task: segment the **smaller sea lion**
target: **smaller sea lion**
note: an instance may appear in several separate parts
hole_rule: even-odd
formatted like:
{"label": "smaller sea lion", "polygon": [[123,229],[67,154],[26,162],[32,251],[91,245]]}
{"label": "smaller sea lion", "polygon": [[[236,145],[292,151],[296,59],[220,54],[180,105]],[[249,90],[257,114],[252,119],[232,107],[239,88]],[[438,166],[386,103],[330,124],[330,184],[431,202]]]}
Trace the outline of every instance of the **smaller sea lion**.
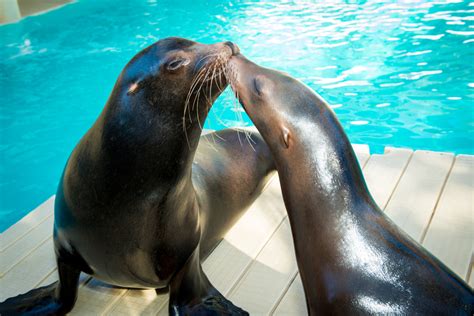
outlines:
{"label": "smaller sea lion", "polygon": [[276,163],[284,199],[291,225],[298,266],[304,287],[309,315],[370,315],[374,314],[397,315],[472,315],[474,311],[474,297],[472,289],[460,278],[419,244],[398,228],[378,207],[369,193],[360,168],[350,143],[335,115],[322,98],[302,83],[286,74],[258,66],[241,55],[235,55],[228,61],[234,75],[229,80],[241,103],[269,146]]}

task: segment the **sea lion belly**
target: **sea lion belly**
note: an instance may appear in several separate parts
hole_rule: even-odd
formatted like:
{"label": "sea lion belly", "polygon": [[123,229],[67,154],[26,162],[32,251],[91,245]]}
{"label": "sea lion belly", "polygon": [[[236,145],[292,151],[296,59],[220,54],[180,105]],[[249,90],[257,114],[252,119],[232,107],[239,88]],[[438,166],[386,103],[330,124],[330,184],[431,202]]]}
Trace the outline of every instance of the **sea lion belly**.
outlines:
{"label": "sea lion belly", "polygon": [[[111,204],[111,207],[97,206],[84,213],[84,208],[75,209],[68,206],[63,196],[58,192],[56,208],[62,210],[56,219],[56,228],[57,240],[67,244],[62,246],[80,254],[94,277],[111,284],[123,287],[142,288],[161,288],[167,286],[172,276],[185,262],[197,246],[200,236],[197,221],[197,216],[181,216],[156,207],[150,207],[150,199],[145,202],[134,201],[132,206],[127,203]],[[180,225],[187,225],[182,227],[190,227],[187,231],[176,234]]]}

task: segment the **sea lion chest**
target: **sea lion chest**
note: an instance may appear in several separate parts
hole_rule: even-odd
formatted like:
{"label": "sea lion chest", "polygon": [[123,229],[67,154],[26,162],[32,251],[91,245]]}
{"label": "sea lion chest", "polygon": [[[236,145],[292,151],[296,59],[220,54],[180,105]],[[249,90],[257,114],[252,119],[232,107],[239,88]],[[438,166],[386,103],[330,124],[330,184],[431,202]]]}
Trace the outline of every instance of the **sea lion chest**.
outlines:
{"label": "sea lion chest", "polygon": [[57,193],[55,209],[55,229],[59,242],[82,257],[96,278],[118,286],[131,287],[146,287],[157,288],[167,286],[171,277],[185,262],[197,246],[200,236],[198,209],[193,190],[188,189],[186,185],[174,186],[172,191],[167,185],[153,185],[138,178],[129,177],[130,181],[101,172],[84,173],[78,162],[69,160]]}

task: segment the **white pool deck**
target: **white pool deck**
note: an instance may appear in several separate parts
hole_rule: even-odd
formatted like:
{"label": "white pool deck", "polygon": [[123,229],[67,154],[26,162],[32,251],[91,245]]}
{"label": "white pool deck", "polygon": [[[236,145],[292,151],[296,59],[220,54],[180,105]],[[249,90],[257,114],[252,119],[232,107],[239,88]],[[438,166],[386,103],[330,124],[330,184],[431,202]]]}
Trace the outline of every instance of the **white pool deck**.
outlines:
{"label": "white pool deck", "polygon": [[[423,245],[473,287],[474,283],[473,263],[474,223],[474,156],[404,149],[386,148],[383,155],[369,153],[369,147],[362,145],[354,145],[356,152],[370,190],[380,207],[403,229]],[[249,311],[251,315],[306,315],[304,295],[295,259],[289,223],[281,196],[278,178],[276,175],[263,194],[227,235],[204,263],[204,269],[214,285],[237,305]],[[53,210],[54,197],[52,197],[0,235],[1,258],[0,263],[0,302],[9,297],[52,282],[57,279],[52,240]],[[167,315],[167,294],[158,295],[152,290],[130,290],[111,287],[86,275],[82,275],[78,300],[71,314],[90,315]]]}

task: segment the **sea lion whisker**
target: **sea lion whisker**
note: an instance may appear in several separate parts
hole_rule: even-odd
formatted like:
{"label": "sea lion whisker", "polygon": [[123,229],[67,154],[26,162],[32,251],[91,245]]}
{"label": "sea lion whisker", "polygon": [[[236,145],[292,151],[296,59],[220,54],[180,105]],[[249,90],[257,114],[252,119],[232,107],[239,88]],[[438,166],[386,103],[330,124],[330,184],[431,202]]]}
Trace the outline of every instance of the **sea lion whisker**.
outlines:
{"label": "sea lion whisker", "polygon": [[[238,105],[239,102],[240,104],[240,100],[237,88],[236,91],[236,102],[235,104],[237,108],[237,115],[240,121],[243,122],[243,117],[240,111],[240,109]],[[243,129],[246,139],[253,151],[255,151],[255,149],[251,142],[253,141],[250,136],[250,132],[248,130],[244,129]],[[255,144],[257,143],[255,142],[254,142]]]}
{"label": "sea lion whisker", "polygon": [[188,93],[186,100],[187,103],[189,103],[189,101],[195,88],[200,82],[203,77],[206,73],[208,69],[207,65],[206,67],[201,68],[193,80]]}
{"label": "sea lion whisker", "polygon": [[[220,85],[222,78],[222,74],[226,72],[225,71],[226,63],[223,62],[221,56],[218,56],[219,68],[219,72],[220,73],[216,74],[216,77],[214,77],[214,81],[216,82],[216,86],[217,86],[219,90],[222,90],[221,83]],[[217,78],[218,76],[219,80],[217,80]]]}
{"label": "sea lion whisker", "polygon": [[[227,128],[232,128],[232,126],[231,126],[225,122],[220,119],[218,115],[217,117],[217,114],[213,113],[214,116],[218,122],[222,125]],[[224,140],[223,138],[222,140]]]}
{"label": "sea lion whisker", "polygon": [[218,56],[221,54],[219,53],[211,53],[209,54],[204,56],[195,63],[198,64],[205,59],[211,57]]}
{"label": "sea lion whisker", "polygon": [[209,141],[210,148],[211,147],[217,154],[219,151],[216,146],[217,146],[217,143],[214,137],[214,133],[211,133],[211,136],[213,144],[212,145]]}
{"label": "sea lion whisker", "polygon": [[[205,74],[203,78],[200,83],[199,87],[197,91],[198,94],[202,88],[204,84],[207,80],[206,79],[209,73],[211,68],[209,67],[208,66]],[[194,106],[196,102],[196,99],[195,99],[192,105],[192,110],[194,110]]]}
{"label": "sea lion whisker", "polygon": [[[200,117],[199,108],[199,100],[201,97],[203,88],[206,83],[209,90],[209,98],[206,94],[204,96],[207,108],[212,102],[212,88],[214,81],[218,89],[223,89],[219,82],[220,81],[222,84],[222,73],[227,79],[225,63],[222,54],[210,54],[201,58],[198,62],[208,58],[215,57],[215,60],[202,67],[192,82],[186,98],[182,122],[184,131],[187,137],[186,118],[187,115],[192,123],[192,116],[191,112],[195,110],[196,106],[196,120],[201,131],[203,128]],[[194,94],[194,97],[192,101],[191,100]],[[219,77],[219,81],[216,78]]]}
{"label": "sea lion whisker", "polygon": [[[208,77],[211,73],[211,70],[214,64],[213,64],[209,66],[204,78],[201,83],[200,87],[198,89],[198,97],[194,100],[198,99],[202,90],[204,83],[208,82]],[[197,104],[196,109],[196,116],[199,128],[200,128],[202,132],[202,125],[200,121],[199,112],[199,102],[193,102],[192,110],[193,109],[194,111],[194,105]],[[204,94],[204,97],[207,102],[206,103],[206,107],[208,107],[208,104],[212,104],[211,99],[213,98],[207,98],[207,95]],[[211,86],[209,83],[209,96],[211,96]],[[212,83],[212,81],[209,82]]]}
{"label": "sea lion whisker", "polygon": [[[218,83],[216,79],[217,75],[219,77],[222,72],[219,67],[223,67],[223,65],[222,60],[220,55],[218,55],[215,63],[213,64],[213,68],[211,77],[209,81],[209,98],[207,101],[210,103],[206,103],[206,106],[212,105],[211,98],[212,100],[211,94],[212,96],[212,88],[213,80],[215,83],[219,90],[221,90],[221,88]],[[210,138],[212,139],[213,145],[208,139],[208,143],[212,149],[216,152],[220,151],[216,148],[217,144],[214,135],[216,134],[214,133],[210,133]],[[197,117],[198,123],[202,131],[202,127],[200,122],[199,113],[199,108],[196,113],[197,113]],[[216,70],[218,70],[217,74]],[[222,136],[221,139],[223,139]]]}
{"label": "sea lion whisker", "polygon": [[218,63],[217,61],[214,65],[212,72],[211,79],[210,77],[209,84],[209,100],[213,99],[212,98],[211,95],[212,97],[212,89],[213,79],[215,79],[215,72],[218,65]]}
{"label": "sea lion whisker", "polygon": [[[199,102],[197,102],[196,111],[196,116],[198,124],[199,127],[202,132],[202,130],[203,128],[200,120],[199,111]],[[210,73],[211,75],[211,70],[210,72],[211,67],[209,67],[209,71],[207,72],[205,77],[203,81],[203,83],[205,83],[207,78]],[[208,101],[210,104],[210,100],[209,100],[206,95],[205,97],[207,101],[206,104],[206,108],[208,105]],[[210,84],[209,85],[209,95],[211,95],[211,91]],[[194,102],[193,104],[193,110],[194,108]],[[199,92],[202,91],[202,90],[199,90]],[[201,89],[201,87],[199,88]],[[201,85],[202,87],[202,84]]]}
{"label": "sea lion whisker", "polygon": [[[238,99],[238,93],[236,88],[235,90],[234,83],[233,68],[228,66],[225,68],[226,72],[225,71],[226,78],[230,85],[232,90],[234,93],[234,97],[233,106],[236,107],[237,105],[236,103]],[[240,145],[243,146],[240,136],[240,129],[238,128],[233,127],[232,129],[236,131],[237,133],[237,135]],[[241,121],[244,119],[240,118]]]}
{"label": "sea lion whisker", "polygon": [[[243,119],[241,115],[238,103],[239,98],[238,95],[238,91],[237,94],[237,98],[233,100],[235,101],[233,102],[235,115],[239,121],[240,123],[244,120]],[[238,131],[238,134],[239,142],[241,142],[240,138],[240,131]],[[242,143],[241,144],[241,146],[243,146]]]}
{"label": "sea lion whisker", "polygon": [[[257,144],[257,142],[250,137],[249,139],[255,144]],[[249,130],[248,132],[249,136],[251,133]]]}
{"label": "sea lion whisker", "polygon": [[[210,70],[210,68],[207,69],[209,70],[207,70],[203,80],[202,79],[201,84],[198,89],[197,92],[196,98],[194,100],[192,105],[192,109],[194,112],[194,107],[197,103],[196,110],[196,118],[200,129],[202,130],[201,121],[200,123],[199,116],[199,99],[201,95],[202,87],[204,83],[205,82]],[[188,115],[191,115],[191,112],[189,112],[190,114]]]}
{"label": "sea lion whisker", "polygon": [[213,132],[211,133],[210,133],[213,143],[214,144],[210,144],[210,141],[209,143],[214,150],[215,152],[219,152],[219,149],[215,146],[217,146],[217,141],[216,143],[215,137],[217,134]]}
{"label": "sea lion whisker", "polygon": [[194,79],[192,83],[186,99],[185,104],[185,112],[189,104],[190,99],[196,87],[200,82],[200,81],[203,77],[204,76],[207,69],[206,68],[202,68],[198,73]]}
{"label": "sea lion whisker", "polygon": [[256,151],[254,147],[251,142],[250,132],[248,130],[244,129],[243,130],[244,133],[248,143],[254,152]]}
{"label": "sea lion whisker", "polygon": [[218,134],[215,134],[215,136],[224,142],[226,142],[226,140]]}
{"label": "sea lion whisker", "polygon": [[243,146],[240,136],[240,130],[238,128],[234,128],[235,131],[237,131],[237,136],[241,147]]}
{"label": "sea lion whisker", "polygon": [[[237,96],[234,103],[235,107],[236,114],[237,118],[242,124],[243,120],[244,122],[243,117],[240,111],[239,102],[239,96],[237,92]],[[255,151],[255,149],[251,143],[250,141],[249,132],[245,129],[242,128],[242,132],[243,132],[247,141],[253,150]]]}
{"label": "sea lion whisker", "polygon": [[203,76],[205,74],[206,68],[202,68],[195,77],[192,82],[188,93],[186,99],[186,103],[188,103],[196,86],[199,84],[200,80]]}
{"label": "sea lion whisker", "polygon": [[221,74],[220,72],[219,79],[219,89],[221,89],[222,90],[228,82],[227,77],[227,73],[228,63],[224,60],[222,60],[222,65],[223,63]]}
{"label": "sea lion whisker", "polygon": [[199,99],[199,88],[197,92],[196,93],[195,89],[199,83],[203,82],[204,79],[207,74],[208,71],[208,67],[203,67],[198,73],[194,79],[192,83],[185,102],[183,121],[185,124],[185,119],[186,111],[188,112],[188,116],[191,123],[192,121],[191,110],[189,106],[190,100],[194,92],[195,94],[195,99],[193,100],[193,104],[192,108],[194,109],[194,105]]}
{"label": "sea lion whisker", "polygon": [[[202,125],[200,121],[199,112],[199,102],[193,102],[192,110],[193,109],[194,111],[194,105],[197,104],[196,109],[196,116],[198,124],[199,127],[202,132]],[[211,68],[210,66],[209,68],[205,75],[203,80],[202,81],[201,85],[198,90],[197,97],[195,100],[199,98],[201,90],[201,88],[204,82],[206,82],[206,77],[207,79],[208,74],[210,74],[210,70]],[[206,104],[207,106],[207,103]]]}
{"label": "sea lion whisker", "polygon": [[[183,130],[186,134],[187,133],[186,128],[186,112],[188,108],[190,99],[193,93],[195,87],[199,81],[199,77],[200,79],[204,73],[205,69],[201,69],[195,77],[192,82],[188,93],[186,98],[185,103],[183,114]],[[192,119],[189,110],[189,119],[191,123],[192,121]]]}
{"label": "sea lion whisker", "polygon": [[[188,111],[188,116],[191,124],[192,122],[191,111],[189,106],[189,102],[195,88],[199,82],[200,78],[202,78],[205,74],[206,68],[202,68],[204,69],[201,69],[193,80],[185,102],[183,117],[182,119],[183,129],[187,143],[189,148],[191,148],[190,146],[189,139],[187,134],[186,117],[186,111]],[[198,93],[195,100],[194,101],[199,98],[199,93]]]}
{"label": "sea lion whisker", "polygon": [[[207,80],[208,75],[209,75],[212,64],[210,64],[202,68],[195,77],[192,83],[189,91],[186,98],[182,122],[183,122],[183,128],[189,147],[188,135],[187,137],[186,118],[186,112],[187,110],[190,122],[192,122],[191,110],[194,110],[195,104],[199,105],[199,101],[201,90],[203,85]],[[202,125],[200,121],[199,114],[199,109],[197,109],[197,121],[200,128],[202,131]],[[189,106],[190,100],[193,94],[196,94],[191,107]],[[211,54],[204,57],[209,57],[216,56],[216,54]],[[199,85],[197,90],[194,89]],[[205,59],[203,57],[201,60]]]}
{"label": "sea lion whisker", "polygon": [[[241,131],[237,130],[237,137],[239,140],[240,146],[243,147],[242,142],[240,139],[240,132]],[[238,98],[236,100],[235,98],[233,104],[234,108],[234,109],[238,106],[237,103]],[[238,120],[238,115],[235,111],[236,115]]]}

